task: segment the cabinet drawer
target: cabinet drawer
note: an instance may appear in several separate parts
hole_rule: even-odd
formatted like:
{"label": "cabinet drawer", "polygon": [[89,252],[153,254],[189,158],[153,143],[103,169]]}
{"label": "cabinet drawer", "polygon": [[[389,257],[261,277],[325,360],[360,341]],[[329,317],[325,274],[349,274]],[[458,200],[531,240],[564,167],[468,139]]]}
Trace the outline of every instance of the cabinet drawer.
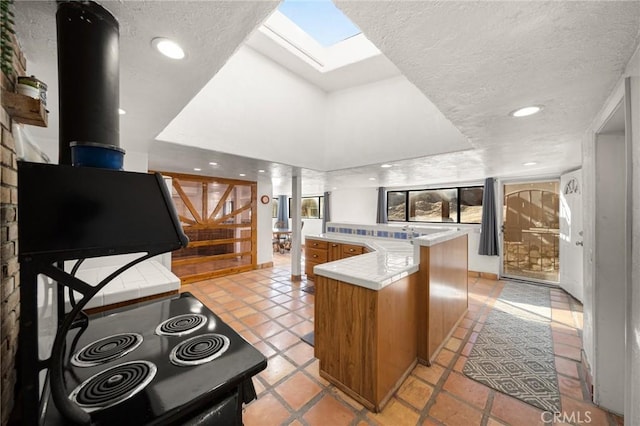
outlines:
{"label": "cabinet drawer", "polygon": [[305,242],[305,247],[307,248],[322,249],[326,250],[328,246],[328,242],[326,241],[315,240],[307,239]]}
{"label": "cabinet drawer", "polygon": [[309,261],[317,263],[322,263],[327,262],[327,253],[326,249],[324,250],[310,248],[306,248],[305,255],[306,261],[309,262]]}
{"label": "cabinet drawer", "polygon": [[362,246],[346,244],[342,244],[342,251],[344,255],[358,255],[363,253],[363,251],[364,247]]}

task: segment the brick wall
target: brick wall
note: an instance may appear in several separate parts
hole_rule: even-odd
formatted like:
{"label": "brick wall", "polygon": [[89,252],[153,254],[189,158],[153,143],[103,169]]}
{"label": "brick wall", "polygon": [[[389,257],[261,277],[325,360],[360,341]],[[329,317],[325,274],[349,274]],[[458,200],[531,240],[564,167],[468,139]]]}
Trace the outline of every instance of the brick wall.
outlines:
{"label": "brick wall", "polygon": [[[14,140],[11,132],[12,122],[4,108],[0,108],[1,140],[0,216],[1,302],[0,318],[1,322],[1,338],[0,343],[1,361],[0,365],[2,393],[1,398],[1,419],[2,425],[6,425],[14,403],[14,389],[16,382],[15,359],[17,350],[19,326],[18,321],[20,314],[20,289],[19,266],[17,257],[18,245],[17,202],[17,161]],[[24,58],[16,40],[14,38],[14,70],[9,76],[2,72],[0,76],[2,90],[13,91],[16,75],[26,75],[26,66]]]}

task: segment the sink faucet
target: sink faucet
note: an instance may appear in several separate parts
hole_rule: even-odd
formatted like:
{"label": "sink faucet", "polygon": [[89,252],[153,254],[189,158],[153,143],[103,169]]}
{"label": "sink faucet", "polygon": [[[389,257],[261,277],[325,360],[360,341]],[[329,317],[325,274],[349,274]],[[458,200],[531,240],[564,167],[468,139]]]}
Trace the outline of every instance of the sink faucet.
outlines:
{"label": "sink faucet", "polygon": [[402,228],[403,231],[407,232],[407,239],[412,243],[413,243],[412,239],[416,236],[415,229],[413,226],[404,225]]}

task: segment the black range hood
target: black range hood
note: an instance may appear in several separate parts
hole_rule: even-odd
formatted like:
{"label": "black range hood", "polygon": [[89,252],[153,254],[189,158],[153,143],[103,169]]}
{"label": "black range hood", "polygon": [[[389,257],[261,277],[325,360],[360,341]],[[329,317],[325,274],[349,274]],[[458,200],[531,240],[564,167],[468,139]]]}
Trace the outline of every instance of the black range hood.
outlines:
{"label": "black range hood", "polygon": [[118,171],[106,169],[20,162],[18,168],[19,190],[19,225],[20,259],[25,260],[34,257],[63,260],[142,252],[169,252],[187,245],[188,239],[182,229],[167,187],[161,175]]}

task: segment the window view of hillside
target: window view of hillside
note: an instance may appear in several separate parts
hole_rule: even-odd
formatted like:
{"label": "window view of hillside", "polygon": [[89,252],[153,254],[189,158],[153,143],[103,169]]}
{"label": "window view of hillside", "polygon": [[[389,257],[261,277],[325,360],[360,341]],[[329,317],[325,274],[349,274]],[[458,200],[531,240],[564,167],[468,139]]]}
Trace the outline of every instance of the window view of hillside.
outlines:
{"label": "window view of hillside", "polygon": [[441,190],[409,191],[409,221],[439,222],[457,222],[457,207],[458,203],[457,194],[457,189],[445,189]]}
{"label": "window view of hillside", "polygon": [[390,221],[406,221],[405,211],[406,212],[406,191],[399,191],[397,192],[387,192],[387,219]]}
{"label": "window view of hillside", "polygon": [[460,223],[481,223],[482,217],[483,187],[469,187],[465,188],[460,188]]}
{"label": "window view of hillside", "polygon": [[387,217],[389,221],[403,221],[450,223],[481,223],[482,211],[483,187],[479,186],[454,188],[404,191],[388,191],[387,196]]}

